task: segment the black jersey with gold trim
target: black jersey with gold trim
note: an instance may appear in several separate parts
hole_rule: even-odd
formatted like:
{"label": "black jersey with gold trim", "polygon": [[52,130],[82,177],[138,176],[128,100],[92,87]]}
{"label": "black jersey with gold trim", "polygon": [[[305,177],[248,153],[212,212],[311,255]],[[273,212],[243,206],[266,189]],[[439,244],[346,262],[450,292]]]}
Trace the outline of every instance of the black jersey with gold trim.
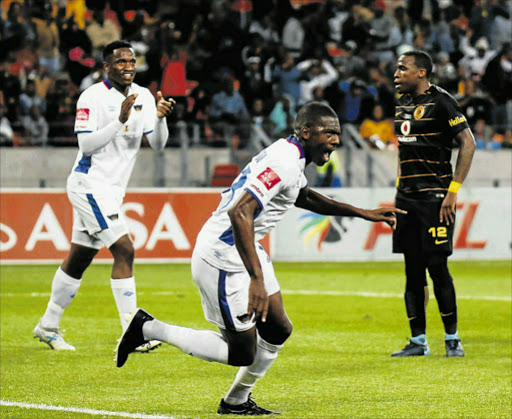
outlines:
{"label": "black jersey with gold trim", "polygon": [[459,132],[468,127],[467,121],[455,98],[443,89],[435,85],[431,85],[425,93],[414,98],[408,94],[401,96],[397,102],[394,124],[395,130],[399,143],[399,153],[400,175],[397,190],[399,194],[405,197],[443,198],[452,179],[453,173],[451,163],[451,157],[454,137]]}

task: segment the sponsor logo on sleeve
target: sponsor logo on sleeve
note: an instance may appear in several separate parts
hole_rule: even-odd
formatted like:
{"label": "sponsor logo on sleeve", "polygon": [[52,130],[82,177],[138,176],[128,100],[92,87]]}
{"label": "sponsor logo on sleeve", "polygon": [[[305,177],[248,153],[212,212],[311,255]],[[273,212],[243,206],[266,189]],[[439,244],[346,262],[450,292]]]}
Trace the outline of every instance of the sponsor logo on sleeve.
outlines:
{"label": "sponsor logo on sleeve", "polygon": [[78,110],[77,108],[76,119],[76,120],[81,121],[87,121],[89,120],[89,116],[90,110],[87,108],[79,108]]}
{"label": "sponsor logo on sleeve", "polygon": [[264,184],[268,191],[281,181],[280,177],[270,168],[267,168],[256,177]]}
{"label": "sponsor logo on sleeve", "polygon": [[260,188],[258,187],[253,183],[251,183],[250,186],[251,189],[257,193],[260,197],[264,197],[264,195]]}
{"label": "sponsor logo on sleeve", "polygon": [[464,122],[466,122],[466,120],[465,116],[456,116],[455,118],[451,119],[448,121],[450,126],[452,127]]}

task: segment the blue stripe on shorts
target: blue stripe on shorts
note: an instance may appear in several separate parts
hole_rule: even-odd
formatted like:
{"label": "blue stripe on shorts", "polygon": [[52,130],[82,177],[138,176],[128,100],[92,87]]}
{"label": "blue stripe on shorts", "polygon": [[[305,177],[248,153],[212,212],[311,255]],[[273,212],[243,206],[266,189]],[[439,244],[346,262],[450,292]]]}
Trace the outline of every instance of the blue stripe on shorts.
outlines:
{"label": "blue stripe on shorts", "polygon": [[86,194],[87,197],[90,205],[91,205],[94,214],[98,222],[98,223],[102,230],[108,229],[108,226],[99,208],[97,203],[92,194]]}
{"label": "blue stripe on shorts", "polygon": [[222,270],[219,271],[218,288],[218,293],[219,305],[226,329],[232,331],[236,331],[227,300],[226,291],[226,276],[227,272]]}

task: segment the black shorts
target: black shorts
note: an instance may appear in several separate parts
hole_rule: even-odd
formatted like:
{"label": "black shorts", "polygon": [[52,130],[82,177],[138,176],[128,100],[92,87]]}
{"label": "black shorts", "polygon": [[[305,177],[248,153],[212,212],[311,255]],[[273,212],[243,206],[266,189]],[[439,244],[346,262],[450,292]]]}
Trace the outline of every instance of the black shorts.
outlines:
{"label": "black shorts", "polygon": [[442,200],[417,200],[405,199],[397,197],[395,201],[395,206],[408,212],[407,214],[397,214],[397,224],[396,229],[393,233],[393,253],[404,253],[408,250],[414,250],[426,253],[440,252],[450,256],[453,251],[453,245],[454,223],[446,224],[446,222],[441,223],[439,217]]}

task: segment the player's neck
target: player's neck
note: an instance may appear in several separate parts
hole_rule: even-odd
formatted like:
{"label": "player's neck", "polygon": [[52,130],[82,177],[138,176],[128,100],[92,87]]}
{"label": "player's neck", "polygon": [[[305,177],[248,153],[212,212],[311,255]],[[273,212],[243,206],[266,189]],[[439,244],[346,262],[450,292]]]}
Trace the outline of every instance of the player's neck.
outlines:
{"label": "player's neck", "polygon": [[118,83],[109,78],[107,78],[112,87],[113,87],[125,96],[127,96],[129,91],[130,85],[125,85],[121,83]]}
{"label": "player's neck", "polygon": [[429,81],[424,81],[426,82],[419,84],[415,92],[411,92],[411,96],[416,97],[422,95],[429,89],[431,85]]}

